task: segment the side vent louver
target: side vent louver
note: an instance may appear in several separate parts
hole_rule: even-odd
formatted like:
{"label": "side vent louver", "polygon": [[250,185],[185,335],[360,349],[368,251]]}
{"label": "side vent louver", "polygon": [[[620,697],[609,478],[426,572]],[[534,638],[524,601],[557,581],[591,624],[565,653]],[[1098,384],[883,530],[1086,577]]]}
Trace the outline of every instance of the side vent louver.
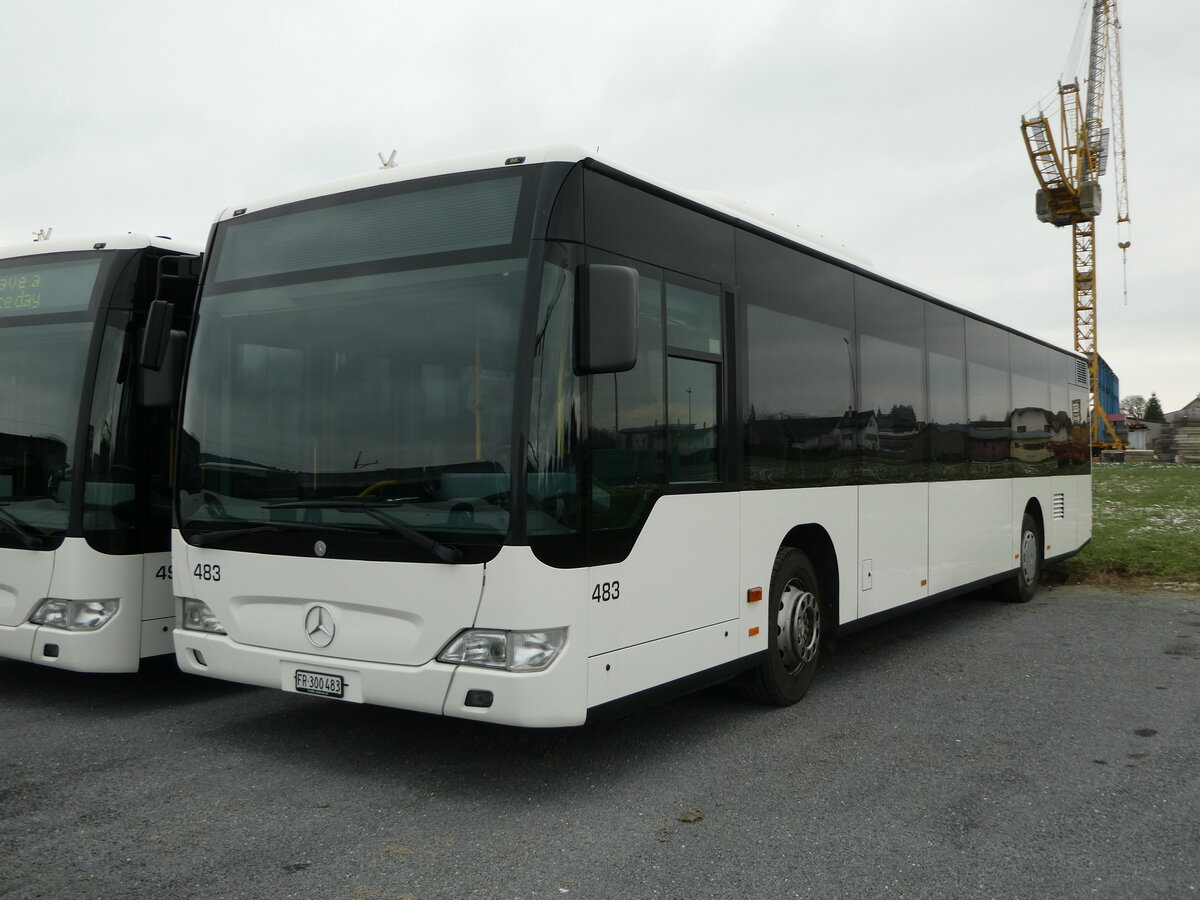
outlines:
{"label": "side vent louver", "polygon": [[1053,519],[1060,520],[1065,518],[1065,494],[1061,493],[1054,493],[1052,499],[1052,515]]}
{"label": "side vent louver", "polygon": [[1088,363],[1084,360],[1075,360],[1075,382],[1081,386],[1087,387],[1089,384],[1089,368]]}

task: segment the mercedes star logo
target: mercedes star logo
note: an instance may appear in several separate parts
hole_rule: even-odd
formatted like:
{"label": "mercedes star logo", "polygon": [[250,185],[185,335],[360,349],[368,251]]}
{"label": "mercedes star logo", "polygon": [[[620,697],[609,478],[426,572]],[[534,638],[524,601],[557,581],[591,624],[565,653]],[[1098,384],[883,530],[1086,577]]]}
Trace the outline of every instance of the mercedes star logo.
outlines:
{"label": "mercedes star logo", "polygon": [[305,633],[311,644],[318,648],[324,648],[330,645],[334,638],[336,627],[332,615],[328,609],[319,605],[315,605],[307,612],[304,622]]}

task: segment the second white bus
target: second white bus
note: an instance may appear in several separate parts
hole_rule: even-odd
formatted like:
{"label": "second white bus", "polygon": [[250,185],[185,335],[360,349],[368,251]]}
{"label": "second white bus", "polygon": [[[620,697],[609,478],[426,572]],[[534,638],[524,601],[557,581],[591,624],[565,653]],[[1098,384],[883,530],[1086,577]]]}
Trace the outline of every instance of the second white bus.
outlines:
{"label": "second white bus", "polygon": [[167,238],[124,234],[81,241],[48,241],[0,249],[0,585],[0,657],[86,672],[136,672],[142,658],[170,653],[174,612],[170,576],[170,471],[174,400],[169,387],[148,404],[144,388],[159,376],[139,371],[138,350],[149,306],[158,293],[177,310],[179,336],[189,320],[197,275],[181,271],[179,261],[197,258],[190,250]]}

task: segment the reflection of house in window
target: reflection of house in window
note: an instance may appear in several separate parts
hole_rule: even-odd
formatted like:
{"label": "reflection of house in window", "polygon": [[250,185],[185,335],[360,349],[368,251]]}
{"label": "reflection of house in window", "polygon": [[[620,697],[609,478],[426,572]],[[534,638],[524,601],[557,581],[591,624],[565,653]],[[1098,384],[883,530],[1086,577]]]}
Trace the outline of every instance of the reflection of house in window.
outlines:
{"label": "reflection of house in window", "polygon": [[1086,461],[1088,455],[1087,442],[1082,426],[1075,425],[1065,411],[1053,412],[1038,408],[1022,408],[1014,411],[1010,417],[1012,458],[1020,463],[1041,468],[1043,464],[1053,461],[1056,466],[1063,466]]}
{"label": "reflection of house in window", "polygon": [[985,421],[972,423],[968,433],[969,459],[973,462],[990,463],[1003,461],[1008,458],[1010,437],[1009,423]]}
{"label": "reflection of house in window", "polygon": [[1051,415],[1046,409],[1026,407],[1014,410],[1010,417],[1012,435],[1011,446],[1011,457],[1020,463],[1036,465],[1052,460],[1053,456],[1049,448],[1050,430],[1049,426]]}

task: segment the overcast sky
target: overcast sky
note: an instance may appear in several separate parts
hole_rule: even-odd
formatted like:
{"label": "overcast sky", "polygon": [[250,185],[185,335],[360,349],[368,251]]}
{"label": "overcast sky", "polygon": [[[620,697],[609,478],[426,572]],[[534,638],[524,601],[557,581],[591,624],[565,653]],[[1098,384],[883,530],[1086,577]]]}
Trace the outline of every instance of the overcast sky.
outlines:
{"label": "overcast sky", "polygon": [[[2,104],[0,244],[23,243],[39,228],[54,227],[54,238],[126,231],[164,234],[202,245],[213,217],[226,206],[378,168],[377,152],[396,150],[403,163],[546,143],[574,143],[683,188],[720,191],[817,232],[869,259],[882,272],[1065,347],[1073,345],[1071,232],[1035,220],[1035,182],[1019,130],[1020,117],[1053,96],[1068,60],[1084,0],[813,0],[526,2],[246,0],[5,3],[0,78]],[[1200,393],[1200,257],[1191,218],[1198,196],[1200,69],[1193,41],[1200,30],[1197,0],[1123,0],[1121,11],[1132,245],[1123,273],[1115,223],[1115,189],[1110,168],[1097,236],[1099,350],[1117,373],[1122,395],[1158,393],[1166,412],[1180,408]]]}

